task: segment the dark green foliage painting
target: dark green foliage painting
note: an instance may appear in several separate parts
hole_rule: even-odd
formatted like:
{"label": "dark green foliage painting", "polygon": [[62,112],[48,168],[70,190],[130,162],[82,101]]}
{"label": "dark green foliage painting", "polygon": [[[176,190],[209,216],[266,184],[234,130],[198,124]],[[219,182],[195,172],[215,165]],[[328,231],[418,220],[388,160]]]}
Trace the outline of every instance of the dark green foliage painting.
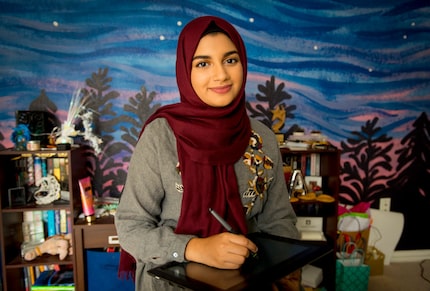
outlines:
{"label": "dark green foliage painting", "polygon": [[[175,77],[175,62],[177,38],[186,23],[198,16],[211,14],[225,18],[235,26],[243,37],[247,52],[246,108],[249,115],[286,138],[294,131],[320,131],[332,145],[341,151],[340,202],[351,206],[363,201],[378,209],[380,198],[391,197],[391,210],[403,213],[405,217],[404,233],[398,245],[399,249],[430,249],[430,241],[419,236],[430,231],[430,225],[421,223],[430,219],[430,136],[429,132],[430,96],[430,2],[420,0],[364,1],[220,1],[216,2],[182,1],[71,1],[44,1],[0,0],[0,150],[13,147],[12,134],[16,125],[15,113],[20,110],[45,111],[55,115],[60,123],[65,121],[73,94],[78,90],[87,100],[84,110],[92,113],[91,131],[102,141],[99,153],[82,134],[74,138],[75,144],[87,145],[87,168],[92,177],[94,192],[99,197],[120,197],[127,175],[128,165],[142,128],[148,117],[160,107],[180,100]],[[84,120],[76,120],[76,130],[85,129]]]}

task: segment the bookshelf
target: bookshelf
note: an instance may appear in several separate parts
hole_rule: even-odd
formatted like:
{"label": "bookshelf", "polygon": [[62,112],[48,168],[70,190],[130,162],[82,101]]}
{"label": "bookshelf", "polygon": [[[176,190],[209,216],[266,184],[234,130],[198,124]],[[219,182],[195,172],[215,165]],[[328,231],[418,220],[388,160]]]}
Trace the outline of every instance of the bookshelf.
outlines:
{"label": "bookshelf", "polygon": [[299,219],[302,218],[316,218],[322,221],[322,229],[323,235],[326,239],[326,242],[315,242],[318,243],[327,243],[332,245],[333,249],[333,256],[325,259],[324,261],[316,262],[316,266],[319,263],[324,272],[324,286],[330,290],[334,290],[335,282],[336,245],[337,231],[337,212],[340,181],[340,152],[337,148],[331,147],[324,149],[291,149],[282,147],[280,149],[284,164],[284,170],[287,184],[290,188],[290,182],[292,173],[296,170],[300,170],[304,179],[305,184],[314,179],[320,188],[309,189],[307,184],[308,192],[313,192],[319,194],[326,194],[333,198],[330,202],[313,199],[292,199],[292,205]]}
{"label": "bookshelf", "polygon": [[[55,233],[71,233],[73,242],[73,226],[75,218],[80,212],[81,206],[78,180],[88,175],[85,162],[85,148],[72,148],[71,150],[61,151],[51,150],[29,151],[18,151],[7,149],[0,152],[0,226],[1,262],[3,290],[30,290],[32,277],[27,274],[34,273],[33,279],[47,267],[52,268],[53,266],[70,269],[75,273],[76,263],[73,255],[69,255],[61,261],[57,255],[44,254],[31,261],[27,261],[22,257],[21,248],[22,243],[28,239],[23,220],[35,215],[44,215],[42,230],[46,239],[48,235],[47,214],[49,212],[62,215],[66,214],[66,222],[60,219],[54,223],[62,222]],[[51,173],[57,177],[61,190],[61,197],[48,204],[41,204],[31,199],[29,174],[32,170],[30,160],[44,159],[44,163],[47,167],[46,173]],[[30,240],[39,240],[40,236],[31,234]],[[52,166],[58,162],[58,166]]]}

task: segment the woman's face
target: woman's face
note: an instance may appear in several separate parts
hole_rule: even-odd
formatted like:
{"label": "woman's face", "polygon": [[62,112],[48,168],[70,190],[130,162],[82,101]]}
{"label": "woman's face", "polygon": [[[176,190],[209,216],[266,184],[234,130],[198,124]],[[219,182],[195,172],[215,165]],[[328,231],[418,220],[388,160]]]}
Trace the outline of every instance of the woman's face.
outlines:
{"label": "woman's face", "polygon": [[212,33],[203,37],[200,41],[193,57],[191,73],[191,83],[194,90],[201,100],[208,105],[214,107],[223,107],[229,105],[237,96],[241,88],[243,81],[243,70],[241,61],[237,49],[229,37],[222,33]]}

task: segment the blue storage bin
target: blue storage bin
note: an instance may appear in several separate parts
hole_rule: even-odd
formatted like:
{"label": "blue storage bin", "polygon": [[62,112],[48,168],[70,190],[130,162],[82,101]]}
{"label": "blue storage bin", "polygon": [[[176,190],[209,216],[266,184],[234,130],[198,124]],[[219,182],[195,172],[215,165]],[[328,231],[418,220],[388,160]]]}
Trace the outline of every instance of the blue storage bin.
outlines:
{"label": "blue storage bin", "polygon": [[131,280],[119,279],[118,272],[120,256],[120,252],[108,252],[96,250],[86,250],[86,260],[87,282],[88,291],[119,291],[117,290],[126,291],[135,291],[135,283]]}

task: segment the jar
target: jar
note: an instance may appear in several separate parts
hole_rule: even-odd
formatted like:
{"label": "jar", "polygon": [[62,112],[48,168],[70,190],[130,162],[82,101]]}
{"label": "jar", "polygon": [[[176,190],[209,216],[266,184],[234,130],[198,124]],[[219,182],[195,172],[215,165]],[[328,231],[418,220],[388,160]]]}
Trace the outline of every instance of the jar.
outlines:
{"label": "jar", "polygon": [[30,140],[29,142],[28,140],[26,147],[28,151],[35,151],[40,150],[40,141],[38,140]]}

